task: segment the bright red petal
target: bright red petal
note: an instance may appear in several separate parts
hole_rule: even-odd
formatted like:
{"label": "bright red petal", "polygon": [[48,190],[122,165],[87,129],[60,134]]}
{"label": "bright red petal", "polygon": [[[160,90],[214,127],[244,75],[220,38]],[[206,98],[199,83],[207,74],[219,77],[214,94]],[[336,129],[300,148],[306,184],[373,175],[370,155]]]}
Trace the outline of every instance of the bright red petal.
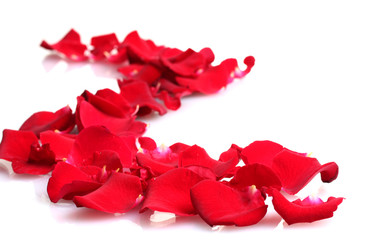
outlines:
{"label": "bright red petal", "polygon": [[60,53],[64,54],[67,58],[72,60],[75,61],[83,61],[88,59],[89,58],[85,55],[86,49],[87,51],[87,46],[81,43],[80,35],[74,30],[72,28],[60,41],[54,44],[50,44],[45,41],[41,42],[41,47],[45,48],[49,50],[55,50]]}
{"label": "bright red petal", "polygon": [[230,187],[220,182],[209,180],[204,180],[194,186],[191,190],[191,199],[195,208],[204,221],[208,223],[210,226],[219,225],[228,225],[245,226],[255,224],[261,220],[265,215],[268,207],[264,204],[264,200],[259,191],[257,190],[252,194],[248,192],[243,192]]}
{"label": "bright red petal", "polygon": [[303,200],[297,200],[293,202],[289,202],[278,190],[273,189],[271,193],[269,193],[273,196],[272,202],[275,209],[282,218],[289,224],[299,223],[304,222],[312,222],[323,219],[329,218],[333,216],[334,211],[336,211],[338,206],[343,200],[343,198],[339,198],[331,197],[325,202],[324,202],[318,198],[312,199],[309,197]]}
{"label": "bright red petal", "polygon": [[0,158],[10,161],[27,161],[30,153],[31,145],[38,144],[38,139],[34,133],[30,131],[18,131],[6,129],[3,132],[3,137],[0,146]]}
{"label": "bright red petal", "polygon": [[280,190],[282,185],[280,180],[274,172],[270,168],[266,166],[261,164],[255,163],[256,164],[247,165],[240,168],[236,173],[234,177],[230,182],[233,187],[242,188],[254,185],[257,189],[261,190],[264,187],[272,187]]}
{"label": "bright red petal", "polygon": [[71,131],[75,124],[74,119],[71,108],[67,106],[55,112],[48,112],[44,111],[35,113],[28,118],[22,125],[19,130],[26,131],[30,131],[34,132],[38,137],[41,132],[48,130],[57,130],[67,132]]}
{"label": "bright red petal", "polygon": [[[52,173],[52,175],[48,182],[47,188],[47,192],[49,197],[51,201],[55,203],[62,198],[70,198],[65,195],[72,195],[70,196],[77,195],[73,193],[75,192],[77,193],[82,192],[82,194],[95,190],[100,184],[92,180],[88,174],[76,167],[64,162],[59,162],[56,166]],[[82,186],[78,186],[81,184],[77,184],[77,186],[65,186],[71,184],[75,181],[87,183]],[[87,184],[87,187],[83,186]]]}
{"label": "bright red petal", "polygon": [[[214,172],[216,176],[220,178],[227,174],[227,173],[237,165],[239,161],[237,151],[231,148],[227,154],[228,155],[223,155],[223,161],[217,161],[211,158],[204,149],[196,145],[195,145],[180,153],[179,158],[179,166],[184,167],[193,166],[197,166],[204,167],[210,169]],[[228,161],[224,161],[225,158]]]}
{"label": "bright red petal", "polygon": [[321,173],[323,182],[330,182],[337,178],[338,172],[338,167],[336,163],[332,162],[321,165],[316,158],[307,157],[301,154],[288,150],[284,150],[274,157],[272,166],[272,170],[276,173],[281,181],[284,190],[289,193],[294,194],[301,190],[316,174]]}
{"label": "bright red petal", "polygon": [[156,211],[176,213],[176,215],[187,216],[197,214],[190,200],[190,189],[197,183],[204,179],[188,169],[180,168],[177,169],[171,170],[151,181],[148,187],[143,204],[140,212],[143,212],[147,209],[151,209]]}
{"label": "bright red petal", "polygon": [[73,146],[75,139],[59,132],[49,131],[45,131],[40,134],[40,140],[42,144],[48,144],[50,145],[50,149],[55,153],[56,159],[57,161],[62,160],[66,160],[68,157],[68,155]]}
{"label": "bright red petal", "polygon": [[85,207],[105,212],[112,213],[124,213],[135,207],[138,202],[137,199],[141,196],[142,192],[142,188],[140,180],[138,177],[122,173],[117,173],[113,172],[109,178],[101,187],[94,191],[86,195],[82,196],[75,196],[73,199],[74,203],[79,207]]}
{"label": "bright red petal", "polygon": [[119,42],[115,34],[111,32],[111,34],[102,35],[100,36],[96,36],[91,39],[91,46],[92,44],[93,48],[91,51],[92,57],[94,60],[98,60],[106,58],[109,58],[111,55],[111,51],[118,48],[119,44]]}
{"label": "bright red petal", "polygon": [[265,165],[269,167],[271,167],[273,158],[280,152],[283,150],[283,146],[274,142],[270,141],[255,141],[243,149],[242,149],[241,153],[241,157],[244,162],[246,165],[251,164],[257,163]]}
{"label": "bright red petal", "polygon": [[78,102],[76,114],[77,125],[80,131],[84,128],[95,126],[104,126],[114,133],[118,133],[130,130],[132,126],[131,126],[133,122],[133,118],[129,117],[116,117],[105,113],[101,111],[96,108],[91,104],[89,102],[85,101],[83,97],[78,97]]}
{"label": "bright red petal", "polygon": [[134,107],[139,106],[140,108],[145,107],[149,108],[156,111],[161,115],[165,114],[167,111],[165,107],[155,100],[151,93],[151,92],[147,83],[142,81],[132,81],[128,83],[123,84],[125,85],[120,86],[121,91],[121,95],[127,100],[132,107]]}
{"label": "bright red petal", "polygon": [[108,150],[116,152],[119,156],[121,163],[124,168],[129,168],[132,164],[132,151],[135,151],[137,149],[131,149],[122,138],[112,133],[107,129],[103,127],[99,126],[94,126],[82,130],[79,134],[75,141],[74,146],[69,156],[68,161],[76,166],[82,166],[93,165],[94,152],[100,152]]}

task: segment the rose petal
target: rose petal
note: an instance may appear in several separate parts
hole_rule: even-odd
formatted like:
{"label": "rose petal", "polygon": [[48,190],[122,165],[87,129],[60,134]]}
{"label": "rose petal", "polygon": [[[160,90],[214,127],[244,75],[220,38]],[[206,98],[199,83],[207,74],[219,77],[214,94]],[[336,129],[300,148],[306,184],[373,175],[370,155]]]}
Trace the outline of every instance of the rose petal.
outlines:
{"label": "rose petal", "polygon": [[[89,183],[91,185],[88,189],[89,192],[95,190],[95,184],[100,187],[100,184],[90,178],[90,176],[83,171],[76,167],[64,162],[59,162],[55,167],[50,178],[48,182],[47,188],[47,192],[49,197],[51,201],[55,203],[68,194],[75,192],[79,192],[79,188],[75,187],[68,189],[63,190],[63,187],[68,184],[70,184],[75,181],[80,181]],[[81,188],[83,193],[86,192],[83,185]]]}
{"label": "rose petal", "polygon": [[280,152],[283,150],[283,146],[274,142],[270,141],[255,141],[243,149],[242,149],[241,153],[241,157],[244,162],[246,165],[251,164],[257,163],[265,165],[269,167],[272,167],[272,161],[275,156]]}
{"label": "rose petal", "polygon": [[255,163],[256,164],[247,165],[240,168],[236,173],[234,177],[230,182],[233,187],[242,188],[253,185],[261,191],[263,187],[270,187],[275,188],[280,190],[282,185],[280,180],[274,172],[270,168],[266,166],[261,164]]}
{"label": "rose petal", "polygon": [[111,32],[111,34],[102,35],[100,36],[96,36],[91,39],[91,45],[94,48],[90,51],[94,60],[98,60],[106,58],[109,58],[113,49],[117,49],[119,45],[119,41],[115,34]]}
{"label": "rose petal", "polygon": [[130,62],[141,62],[148,63],[156,61],[158,61],[160,51],[165,48],[162,46],[156,46],[153,41],[149,40],[144,40],[140,38],[137,31],[133,31],[127,35],[122,44],[127,47],[127,51],[129,58]]}
{"label": "rose petal", "polygon": [[124,168],[129,168],[132,164],[132,151],[136,151],[136,149],[131,149],[122,138],[112,133],[107,129],[103,127],[99,126],[95,126],[83,129],[79,134],[74,143],[73,149],[71,151],[69,155],[68,161],[76,166],[86,166],[92,164],[94,155],[95,152],[99,152],[108,150],[116,152],[119,156],[121,163]]}
{"label": "rose petal", "polygon": [[155,211],[168,212],[174,213],[181,216],[187,216],[197,214],[190,200],[190,188],[203,179],[203,178],[188,169],[179,168],[168,171],[154,180],[150,182],[146,193],[144,202],[140,212],[143,212],[147,209],[151,209]]}
{"label": "rose petal", "polygon": [[12,163],[12,167],[14,172],[20,174],[25,174],[40,175],[48,173],[54,169],[56,163],[55,158],[55,154],[50,148],[49,144],[45,144],[41,146],[38,144],[32,144],[30,147],[30,153],[28,158],[20,160],[14,160]]}
{"label": "rose petal", "polygon": [[31,145],[38,144],[38,139],[34,133],[30,131],[18,131],[6,129],[3,132],[3,137],[0,146],[0,158],[10,161],[26,161],[29,157]]}
{"label": "rose petal", "polygon": [[67,132],[71,131],[75,124],[74,119],[71,108],[67,106],[55,112],[50,112],[44,111],[35,113],[28,118],[22,125],[19,130],[26,131],[30,131],[34,132],[38,137],[41,132],[48,130],[57,130]]}
{"label": "rose petal", "polygon": [[166,108],[154,99],[149,88],[148,84],[142,81],[132,81],[128,83],[123,84],[125,85],[120,86],[121,91],[121,95],[127,100],[132,107],[134,107],[139,106],[140,108],[145,107],[147,107],[158,112],[161,116],[167,112]]}
{"label": "rose petal", "polygon": [[257,188],[254,193],[244,192],[237,190],[217,181],[209,180],[204,180],[195,185],[191,190],[191,200],[196,210],[203,220],[211,226],[218,225],[228,225],[245,226],[255,224],[261,220],[265,215],[268,207],[264,204],[264,200]]}
{"label": "rose petal", "polygon": [[122,173],[117,173],[113,172],[109,178],[101,187],[94,191],[86,195],[80,196],[75,196],[73,199],[74,203],[79,207],[85,207],[105,212],[112,213],[124,213],[136,206],[138,197],[140,197],[142,193],[142,188],[140,180],[138,177]]}
{"label": "rose petal", "polygon": [[83,97],[78,97],[78,103],[76,113],[76,120],[79,131],[81,131],[85,128],[93,126],[104,126],[114,133],[119,133],[124,131],[128,131],[131,129],[133,122],[133,117],[118,117],[112,116],[102,112],[86,101],[85,101]]}
{"label": "rose petal", "polygon": [[50,145],[50,149],[55,153],[56,159],[57,161],[62,160],[66,160],[73,146],[75,139],[59,132],[49,131],[45,131],[40,134],[40,140],[42,144],[48,144]]}
{"label": "rose petal", "polygon": [[274,157],[272,165],[272,169],[278,176],[282,183],[283,189],[290,194],[294,194],[301,190],[316,174],[321,173],[323,182],[330,182],[337,178],[338,172],[338,167],[336,163],[332,162],[321,165],[316,158],[307,157],[301,154],[285,149]]}
{"label": "rose petal", "polygon": [[192,166],[199,166],[208,168],[212,170],[218,178],[221,178],[237,165],[239,161],[237,151],[230,149],[227,155],[222,156],[227,159],[227,161],[221,160],[223,161],[217,161],[211,158],[204,149],[196,145],[195,145],[180,153],[179,158],[179,166],[183,167]]}
{"label": "rose petal", "polygon": [[312,222],[323,219],[329,218],[333,216],[334,211],[336,211],[338,206],[343,200],[343,198],[339,198],[331,197],[325,202],[324,202],[318,198],[313,200],[309,197],[303,200],[298,200],[290,202],[278,191],[276,189],[272,189],[271,194],[273,198],[272,202],[275,209],[278,213],[289,225],[291,224],[305,222]]}
{"label": "rose petal", "polygon": [[61,40],[54,44],[49,44],[45,41],[42,41],[41,46],[41,47],[45,48],[49,50],[55,50],[60,53],[64,54],[67,58],[72,60],[75,61],[83,61],[88,59],[89,58],[85,55],[86,49],[87,51],[87,46],[81,43],[80,35],[74,30],[72,28]]}

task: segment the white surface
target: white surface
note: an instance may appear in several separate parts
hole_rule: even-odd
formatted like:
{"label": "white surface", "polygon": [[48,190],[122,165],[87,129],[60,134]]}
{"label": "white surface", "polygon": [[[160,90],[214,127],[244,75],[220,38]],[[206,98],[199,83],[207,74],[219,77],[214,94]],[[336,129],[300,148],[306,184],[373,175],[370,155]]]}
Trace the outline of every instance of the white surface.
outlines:
{"label": "white surface", "polygon": [[184,98],[180,111],[167,113],[164,117],[148,119],[150,126],[146,134],[158,142],[168,145],[178,141],[202,146],[215,158],[233,142],[243,147],[255,140],[273,140],[295,151],[310,152],[323,163],[334,161],[340,166],[340,174],[335,182],[321,185],[318,177],[300,195],[316,194],[346,198],[332,218],[311,224],[297,224],[290,226],[282,223],[272,209],[260,224],[243,228],[230,227],[213,230],[197,217],[189,218],[177,218],[175,223],[153,225],[149,220],[151,213],[139,214],[135,211],[119,216],[109,215],[86,209],[76,209],[72,204],[50,204],[45,191],[47,177],[16,176],[7,172],[9,164],[0,159],[0,234],[8,239],[34,238],[39,239],[130,239],[160,239],[235,238],[245,237],[279,239],[327,239],[341,237],[368,236],[378,240],[383,234],[385,207],[384,203],[386,127],[385,107],[386,53],[386,7],[384,1],[220,1],[216,2],[196,1],[189,3],[162,1],[147,2],[143,1],[103,1],[99,2],[65,1],[57,3],[36,1],[1,1],[0,6],[0,113],[0,128],[17,129],[28,116],[37,111],[54,111],[68,104],[75,110],[76,98],[85,89],[92,91],[107,87],[117,90],[113,68],[79,63],[66,64],[39,47],[40,41],[56,42],[71,28],[75,28],[86,42],[94,35],[116,32],[120,39],[133,30],[138,30],[141,36],[166,46],[199,50],[204,47],[212,47],[218,62],[229,57],[235,57],[241,62],[246,55],[253,55],[256,59],[256,66],[246,78],[230,85],[227,90],[212,96]]}

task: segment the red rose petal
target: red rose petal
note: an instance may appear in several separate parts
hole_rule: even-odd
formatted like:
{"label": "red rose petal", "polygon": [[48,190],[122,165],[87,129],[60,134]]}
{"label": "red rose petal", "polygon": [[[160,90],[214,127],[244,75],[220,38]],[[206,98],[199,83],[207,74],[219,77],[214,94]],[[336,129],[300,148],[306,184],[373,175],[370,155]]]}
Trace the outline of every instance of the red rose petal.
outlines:
{"label": "red rose petal", "polygon": [[[74,181],[81,181],[100,186],[100,184],[90,178],[90,176],[83,171],[76,167],[64,162],[59,162],[55,167],[52,173],[52,175],[48,182],[47,188],[47,192],[49,197],[51,201],[55,203],[68,194],[72,192],[79,192],[78,188],[73,188],[63,191],[63,187],[68,184],[70,184]],[[95,186],[90,187],[92,188],[87,188],[91,191],[95,190]],[[84,187],[81,187],[83,194],[85,191]]]}
{"label": "red rose petal", "polygon": [[96,36],[91,39],[91,45],[94,48],[90,51],[94,60],[98,60],[106,58],[109,58],[111,55],[111,51],[118,48],[119,44],[119,41],[114,33],[110,33],[112,34],[100,35],[102,36]]}
{"label": "red rose petal", "polygon": [[45,131],[40,134],[40,140],[42,144],[48,144],[50,145],[50,149],[55,153],[56,159],[57,161],[62,160],[66,160],[73,146],[75,139],[59,132],[49,131]]}
{"label": "red rose petal", "polygon": [[38,137],[41,132],[48,130],[57,130],[67,132],[71,131],[75,124],[74,119],[71,108],[67,106],[55,112],[50,112],[44,111],[35,113],[28,118],[22,125],[19,130],[26,131],[30,131],[34,132]]}
{"label": "red rose petal", "polygon": [[74,203],[79,207],[85,207],[105,212],[112,213],[124,213],[136,206],[138,197],[142,194],[142,188],[140,180],[138,177],[122,173],[117,173],[113,172],[109,178],[101,187],[94,191],[86,195],[80,196],[75,196],[73,199]]}
{"label": "red rose petal", "polygon": [[129,56],[129,60],[132,62],[141,62],[148,63],[156,61],[158,61],[160,51],[165,48],[162,46],[156,46],[153,41],[149,40],[144,40],[140,38],[137,31],[134,31],[127,35],[122,44],[127,47],[127,52]]}
{"label": "red rose petal", "polygon": [[333,216],[334,211],[336,211],[338,206],[343,200],[343,198],[339,198],[331,197],[325,202],[324,202],[318,198],[313,200],[309,197],[303,200],[298,200],[290,202],[277,190],[273,189],[270,194],[273,196],[272,202],[275,209],[278,213],[289,225],[291,224],[305,222],[312,222],[323,219],[329,218]]}
{"label": "red rose petal", "polygon": [[60,53],[64,54],[67,58],[72,60],[75,61],[83,61],[88,59],[89,58],[85,55],[86,49],[87,51],[87,46],[81,43],[80,35],[74,30],[72,28],[60,41],[54,44],[49,44],[45,41],[42,41],[41,46],[41,47],[45,48],[49,50],[55,50]]}
{"label": "red rose petal", "polygon": [[271,167],[273,158],[280,152],[283,150],[283,146],[274,142],[270,141],[255,141],[243,149],[242,149],[241,153],[241,157],[244,162],[246,165],[251,164],[257,163],[265,165],[269,167]]}
{"label": "red rose petal", "polygon": [[27,159],[19,160],[14,160],[12,163],[12,167],[14,172],[20,174],[26,174],[39,175],[46,174],[50,172],[54,169],[56,161],[55,160],[55,153],[50,149],[49,144],[45,144],[41,146],[38,144],[32,144],[30,147],[30,153]]}
{"label": "red rose petal", "polygon": [[142,81],[133,81],[131,82],[123,84],[125,85],[120,86],[121,91],[121,95],[127,100],[132,107],[137,107],[135,106],[143,107],[147,107],[158,112],[161,115],[165,114],[167,111],[163,105],[162,105],[154,99],[149,88],[148,84]]}
{"label": "red rose petal", "polygon": [[184,52],[180,51],[182,50],[168,48],[164,50],[161,55],[161,62],[167,67],[175,73],[181,76],[188,77],[195,77],[200,69],[202,71],[207,68],[208,63],[205,55],[204,55],[199,52],[198,53],[191,49],[189,49]]}
{"label": "red rose petal", "polygon": [[203,179],[203,178],[188,169],[179,168],[168,171],[154,180],[150,182],[146,193],[144,202],[140,212],[143,212],[147,209],[164,212],[170,212],[182,216],[187,216],[197,214],[190,200],[190,188]]}
{"label": "red rose petal", "polygon": [[110,89],[102,89],[97,91],[95,95],[86,90],[81,96],[88,102],[100,111],[108,115],[115,117],[122,118],[127,117],[131,117],[135,110],[135,109],[131,107],[127,101],[119,94],[115,92]]}
{"label": "red rose petal", "polygon": [[205,167],[210,169],[214,172],[217,177],[221,178],[225,175],[238,164],[239,160],[238,159],[238,155],[236,150],[230,149],[228,155],[223,155],[223,160],[221,161],[217,161],[211,158],[204,149],[196,145],[195,145],[180,153],[179,158],[179,166],[183,167],[192,166],[198,166]]}
{"label": "red rose petal", "polygon": [[152,139],[148,137],[139,137],[138,140],[139,144],[140,144],[142,149],[144,149],[148,151],[152,151],[156,149],[157,147],[157,146],[156,142]]}
{"label": "red rose petal", "polygon": [[284,190],[289,193],[294,194],[301,190],[316,174],[321,173],[323,177],[321,178],[325,182],[330,182],[337,178],[338,172],[338,167],[336,163],[332,162],[321,165],[316,158],[310,158],[289,150],[284,150],[274,157],[272,167],[273,171],[277,174],[281,181]]}
{"label": "red rose petal", "polygon": [[103,127],[99,126],[93,126],[85,129],[81,131],[75,141],[74,146],[69,155],[68,161],[76,166],[86,166],[92,164],[94,153],[108,150],[116,152],[119,156],[121,164],[124,168],[129,168],[132,164],[132,151],[135,151],[137,149],[131,149],[122,138],[112,133],[107,129]]}
{"label": "red rose petal", "polygon": [[28,158],[30,153],[31,145],[38,144],[38,139],[34,133],[30,131],[18,131],[6,129],[3,132],[3,137],[0,146],[0,158],[10,161],[26,161]]}
{"label": "red rose petal", "polygon": [[268,207],[264,204],[264,200],[257,188],[253,194],[237,190],[217,181],[209,180],[204,180],[195,185],[191,190],[191,199],[194,206],[201,218],[211,226],[218,225],[228,225],[245,226],[255,224],[261,220],[265,215]]}
{"label": "red rose petal", "polygon": [[85,101],[83,97],[78,97],[78,102],[76,114],[76,120],[79,131],[81,131],[85,128],[93,126],[104,126],[114,133],[118,133],[126,131],[129,131],[132,127],[133,122],[133,118],[129,117],[118,117],[112,116],[102,112],[86,101]]}
{"label": "red rose petal", "polygon": [[274,172],[270,168],[266,166],[261,164],[255,163],[256,164],[247,165],[240,168],[236,173],[234,177],[230,182],[233,187],[242,188],[253,185],[260,190],[264,187],[270,187],[275,188],[280,190],[282,185],[280,180]]}

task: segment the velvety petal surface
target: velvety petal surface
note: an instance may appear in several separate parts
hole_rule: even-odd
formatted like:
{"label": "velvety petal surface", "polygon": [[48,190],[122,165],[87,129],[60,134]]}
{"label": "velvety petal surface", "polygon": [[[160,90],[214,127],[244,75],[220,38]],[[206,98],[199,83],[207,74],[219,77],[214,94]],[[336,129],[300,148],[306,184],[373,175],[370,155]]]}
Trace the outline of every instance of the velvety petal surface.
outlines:
{"label": "velvety petal surface", "polygon": [[123,167],[127,168],[132,165],[132,152],[135,149],[131,149],[123,139],[116,135],[112,133],[104,127],[98,126],[94,126],[85,129],[80,132],[74,143],[74,146],[69,155],[68,161],[76,166],[83,166],[92,165],[94,160],[94,155],[96,152],[107,151],[105,150],[113,151],[117,153]]}
{"label": "velvety petal surface", "polygon": [[167,212],[182,216],[187,216],[197,214],[190,200],[190,189],[197,183],[204,179],[188,169],[179,168],[168,171],[155,179],[156,180],[151,181],[145,194],[145,199],[142,206],[141,211],[142,212],[148,209],[156,211]]}
{"label": "velvety petal surface", "polygon": [[316,174],[321,173],[323,182],[330,182],[337,178],[338,172],[338,167],[336,163],[332,162],[321,165],[316,158],[307,157],[302,154],[297,153],[289,150],[284,150],[278,154],[274,157],[272,165],[272,169],[278,176],[281,181],[284,190],[289,193],[294,194],[301,190]]}
{"label": "velvety petal surface", "polygon": [[230,187],[220,182],[209,180],[204,180],[194,186],[191,190],[191,198],[193,205],[203,220],[211,226],[218,225],[228,225],[245,226],[258,223],[265,215],[268,207],[265,204],[260,192],[256,189],[253,193],[246,191],[241,191]]}
{"label": "velvety petal surface", "polygon": [[289,201],[278,191],[274,189],[269,193],[273,196],[272,202],[274,207],[278,214],[289,224],[299,223],[304,222],[311,222],[332,217],[334,212],[337,210],[339,204],[341,204],[344,198],[339,198],[331,197],[325,202],[318,198],[312,198],[308,197],[303,200],[296,200],[292,202]]}
{"label": "velvety petal surface", "polygon": [[71,108],[68,106],[65,107],[55,112],[50,112],[44,111],[35,113],[28,118],[22,125],[19,130],[26,131],[30,131],[34,132],[39,137],[40,132],[48,130],[56,130],[68,132],[71,131],[75,124],[73,114]]}
{"label": "velvety petal surface", "polygon": [[102,186],[96,190],[86,195],[80,196],[75,196],[73,199],[74,203],[79,207],[85,207],[105,212],[112,213],[124,213],[136,206],[138,198],[141,197],[142,192],[142,188],[140,180],[138,177],[122,173],[117,173],[113,172],[106,182]]}

